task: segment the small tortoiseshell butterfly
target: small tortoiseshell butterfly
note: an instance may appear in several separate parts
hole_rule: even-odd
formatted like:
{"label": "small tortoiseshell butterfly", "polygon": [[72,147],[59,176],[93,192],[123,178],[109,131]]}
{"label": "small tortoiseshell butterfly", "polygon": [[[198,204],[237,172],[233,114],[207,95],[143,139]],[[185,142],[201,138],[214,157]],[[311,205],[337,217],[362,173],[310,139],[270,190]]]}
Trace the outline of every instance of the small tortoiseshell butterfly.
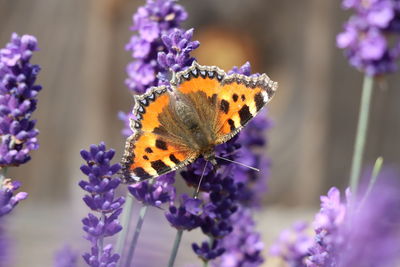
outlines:
{"label": "small tortoiseshell butterfly", "polygon": [[132,113],[137,117],[130,122],[134,133],[127,139],[125,153],[122,162],[125,182],[134,183],[157,177],[188,165],[201,156],[216,165],[214,146],[226,142],[239,132],[272,98],[277,88],[277,83],[270,80],[266,73],[254,78],[238,74],[229,75],[217,67],[213,66],[202,66],[194,62],[191,67],[174,75],[171,81],[171,91],[165,86],[154,87],[144,94],[135,96],[135,105]]}

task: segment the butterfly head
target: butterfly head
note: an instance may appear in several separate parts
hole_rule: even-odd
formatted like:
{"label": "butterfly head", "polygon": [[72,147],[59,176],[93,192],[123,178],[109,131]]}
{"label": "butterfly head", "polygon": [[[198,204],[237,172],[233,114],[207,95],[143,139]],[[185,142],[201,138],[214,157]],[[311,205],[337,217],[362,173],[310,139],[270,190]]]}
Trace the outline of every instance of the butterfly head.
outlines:
{"label": "butterfly head", "polygon": [[218,165],[217,164],[215,154],[214,148],[212,147],[208,148],[210,149],[205,150],[202,154],[205,160],[206,160],[212,164],[214,166]]}

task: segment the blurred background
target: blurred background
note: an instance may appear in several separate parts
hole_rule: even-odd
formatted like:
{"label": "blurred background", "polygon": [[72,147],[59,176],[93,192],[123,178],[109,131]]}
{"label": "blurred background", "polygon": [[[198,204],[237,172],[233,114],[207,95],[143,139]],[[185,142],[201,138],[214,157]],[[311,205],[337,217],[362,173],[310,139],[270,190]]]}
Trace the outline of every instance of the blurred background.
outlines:
{"label": "blurred background", "polygon": [[[276,238],[279,231],[288,226],[296,219],[311,219],[319,204],[319,195],[324,194],[332,185],[342,189],[347,186],[361,92],[362,75],[348,65],[342,53],[335,45],[335,38],[349,14],[340,9],[340,1],[302,0],[247,0],[219,0],[185,1],[181,3],[187,10],[190,18],[183,25],[186,29],[195,28],[194,39],[202,42],[195,55],[201,64],[217,65],[226,70],[250,60],[254,72],[265,72],[274,80],[279,82],[279,91],[269,106],[269,117],[275,125],[267,134],[269,145],[266,152],[273,162],[264,208],[258,215],[258,226],[267,244]],[[44,90],[39,95],[38,109],[34,114],[40,134],[40,149],[34,152],[29,163],[9,171],[10,177],[22,181],[24,191],[29,192],[29,199],[23,202],[8,219],[11,233],[14,238],[16,266],[51,266],[53,252],[68,242],[77,249],[88,249],[88,244],[81,237],[83,233],[80,220],[88,211],[81,201],[83,194],[77,184],[83,177],[79,169],[82,162],[79,151],[102,141],[117,151],[118,158],[122,156],[125,140],[120,133],[123,125],[117,118],[118,111],[130,111],[133,102],[124,83],[126,77],[125,68],[131,57],[124,47],[132,34],[130,28],[132,15],[145,0],[0,0],[0,48],[7,43],[12,32],[36,35],[41,50],[33,56],[33,62],[43,67],[38,79]],[[383,156],[386,163],[397,165],[400,159],[400,142],[396,141],[400,133],[400,105],[399,78],[397,74],[379,82],[375,89],[365,161],[365,165],[372,164],[378,156]],[[164,259],[168,256],[170,244],[174,234],[165,221],[158,241],[150,238],[157,220],[148,219],[144,228],[143,243],[137,253],[145,256],[152,242],[160,243],[158,252]],[[194,259],[189,247],[190,240],[187,234],[178,259],[180,267]],[[158,211],[152,211],[150,218],[162,217]]]}

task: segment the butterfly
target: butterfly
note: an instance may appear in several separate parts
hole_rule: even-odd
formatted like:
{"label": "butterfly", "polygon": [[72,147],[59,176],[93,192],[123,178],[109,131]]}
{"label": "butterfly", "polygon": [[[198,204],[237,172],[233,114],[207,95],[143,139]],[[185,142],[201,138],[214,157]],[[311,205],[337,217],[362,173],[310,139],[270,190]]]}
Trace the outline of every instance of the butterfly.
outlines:
{"label": "butterfly", "polygon": [[228,75],[222,70],[215,66],[203,66],[194,61],[192,66],[183,71],[174,73],[169,87],[165,86],[152,87],[144,94],[134,96],[135,104],[132,112],[135,117],[130,123],[133,133],[126,141],[125,151],[122,161],[122,170],[125,183],[135,183],[159,176],[184,167],[193,162],[200,156],[216,165],[214,147],[226,142],[238,133],[273,97],[278,85],[265,74],[257,76],[247,76],[239,74]]}

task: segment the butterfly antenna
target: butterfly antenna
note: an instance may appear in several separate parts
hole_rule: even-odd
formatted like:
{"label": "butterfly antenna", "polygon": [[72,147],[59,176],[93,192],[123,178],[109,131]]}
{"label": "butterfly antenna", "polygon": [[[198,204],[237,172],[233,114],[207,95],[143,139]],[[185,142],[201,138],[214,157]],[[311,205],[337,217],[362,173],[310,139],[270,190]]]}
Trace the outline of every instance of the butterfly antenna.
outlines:
{"label": "butterfly antenna", "polygon": [[198,197],[199,191],[200,193],[200,188],[203,178],[205,174],[206,169],[208,162],[209,161],[206,161],[204,167],[202,174],[200,178],[199,183],[196,190],[194,194],[194,198],[197,199]]}
{"label": "butterfly antenna", "polygon": [[222,157],[215,155],[216,158],[220,159],[233,163],[243,166],[256,171],[260,171],[260,170],[256,168],[245,164],[240,162],[235,161]]}

